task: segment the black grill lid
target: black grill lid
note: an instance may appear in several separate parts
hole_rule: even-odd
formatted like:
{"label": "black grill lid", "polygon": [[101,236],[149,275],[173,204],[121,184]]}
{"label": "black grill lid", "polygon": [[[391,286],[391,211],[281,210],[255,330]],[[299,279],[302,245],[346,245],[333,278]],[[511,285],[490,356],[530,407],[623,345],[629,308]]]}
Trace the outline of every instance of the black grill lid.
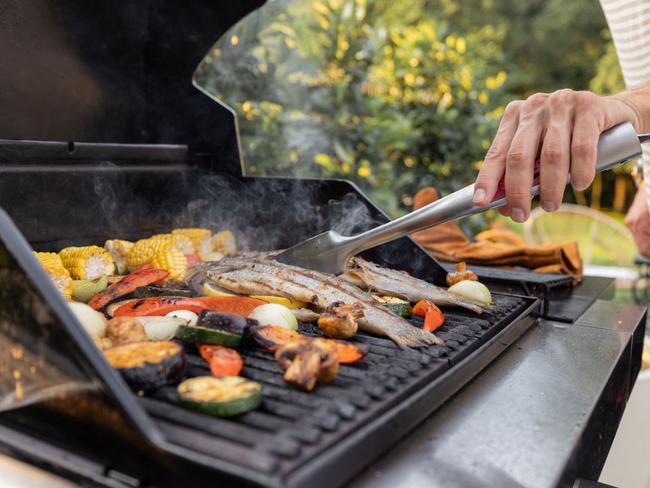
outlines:
{"label": "black grill lid", "polygon": [[264,0],[246,0],[235,2],[200,0],[189,2],[178,0],[153,1],[139,0],[117,2],[109,0],[4,0],[0,7],[0,139],[136,144],[181,144],[189,146],[191,153],[219,154],[221,172],[240,174],[235,127],[231,112],[216,103],[206,103],[206,97],[190,83],[194,71],[208,50],[223,33],[245,15],[262,4]]}

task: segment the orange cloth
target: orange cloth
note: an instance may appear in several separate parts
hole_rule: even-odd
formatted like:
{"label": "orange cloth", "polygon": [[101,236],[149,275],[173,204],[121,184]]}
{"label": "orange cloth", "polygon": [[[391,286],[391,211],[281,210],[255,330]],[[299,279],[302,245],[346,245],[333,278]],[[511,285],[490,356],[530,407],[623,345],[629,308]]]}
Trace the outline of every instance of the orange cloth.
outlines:
{"label": "orange cloth", "polygon": [[[576,241],[557,244],[532,246],[526,245],[522,239],[509,231],[487,231],[476,236],[477,242],[471,242],[454,222],[450,222],[413,234],[413,238],[433,256],[442,261],[453,262],[466,262],[470,264],[499,267],[509,267],[518,266],[525,267],[537,272],[548,273],[558,273],[571,275],[576,283],[582,280],[583,268]],[[436,190],[430,187],[420,190],[414,197],[414,210],[434,201],[439,198]]]}

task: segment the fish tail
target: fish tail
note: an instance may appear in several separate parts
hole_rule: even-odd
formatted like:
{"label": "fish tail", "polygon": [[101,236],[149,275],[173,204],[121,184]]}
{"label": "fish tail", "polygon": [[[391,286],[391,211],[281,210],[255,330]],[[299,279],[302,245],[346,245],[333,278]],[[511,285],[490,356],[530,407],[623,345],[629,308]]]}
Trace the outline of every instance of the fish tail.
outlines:
{"label": "fish tail", "polygon": [[392,328],[387,332],[387,336],[393,340],[401,349],[411,348],[419,348],[434,345],[444,345],[443,341],[432,333],[418,328],[414,326],[409,326],[407,327],[401,327],[397,329]]}

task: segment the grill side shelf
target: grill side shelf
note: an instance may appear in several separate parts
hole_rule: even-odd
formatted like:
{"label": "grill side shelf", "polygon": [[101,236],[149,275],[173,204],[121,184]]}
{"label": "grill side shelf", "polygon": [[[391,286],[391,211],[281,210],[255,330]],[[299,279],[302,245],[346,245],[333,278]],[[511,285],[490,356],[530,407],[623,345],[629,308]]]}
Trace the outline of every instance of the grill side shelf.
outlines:
{"label": "grill side shelf", "polygon": [[[265,474],[268,478],[266,485],[305,486],[327,479],[328,486],[340,484],[352,476],[382,450],[392,444],[384,436],[399,438],[414,426],[410,422],[429,414],[470,379],[492,359],[479,361],[476,355],[487,357],[483,351],[489,343],[491,354],[496,355],[533,322],[525,319],[537,305],[536,299],[495,294],[495,307],[489,316],[481,317],[456,311],[446,313],[447,321],[437,332],[446,342],[445,348],[431,347],[420,351],[399,349],[390,340],[359,334],[354,340],[370,345],[369,355],[357,365],[342,366],[334,382],[329,385],[320,385],[310,394],[286,386],[272,354],[257,349],[243,352],[245,364],[243,375],[264,384],[264,403],[260,410],[232,419],[220,419],[188,411],[176,405],[175,388],[164,388],[139,401],[156,421],[169,441]],[[199,357],[189,354],[190,375],[204,375],[210,372]],[[302,333],[319,335],[316,327],[301,325]],[[523,329],[508,340],[500,339],[511,328]],[[426,403],[416,406],[422,391],[428,391]],[[360,436],[377,438],[371,447]],[[412,403],[415,410],[396,414]],[[246,456],[239,455],[243,450],[249,451]]]}

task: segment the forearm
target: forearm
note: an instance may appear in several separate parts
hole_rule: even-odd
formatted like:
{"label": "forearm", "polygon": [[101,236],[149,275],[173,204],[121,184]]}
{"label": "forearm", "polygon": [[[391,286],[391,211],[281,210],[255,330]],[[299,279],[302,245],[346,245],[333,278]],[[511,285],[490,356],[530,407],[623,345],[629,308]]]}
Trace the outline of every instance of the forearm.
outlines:
{"label": "forearm", "polygon": [[629,107],[635,113],[633,124],[639,133],[645,133],[650,132],[650,81],[646,83],[613,96],[611,98],[619,100]]}

